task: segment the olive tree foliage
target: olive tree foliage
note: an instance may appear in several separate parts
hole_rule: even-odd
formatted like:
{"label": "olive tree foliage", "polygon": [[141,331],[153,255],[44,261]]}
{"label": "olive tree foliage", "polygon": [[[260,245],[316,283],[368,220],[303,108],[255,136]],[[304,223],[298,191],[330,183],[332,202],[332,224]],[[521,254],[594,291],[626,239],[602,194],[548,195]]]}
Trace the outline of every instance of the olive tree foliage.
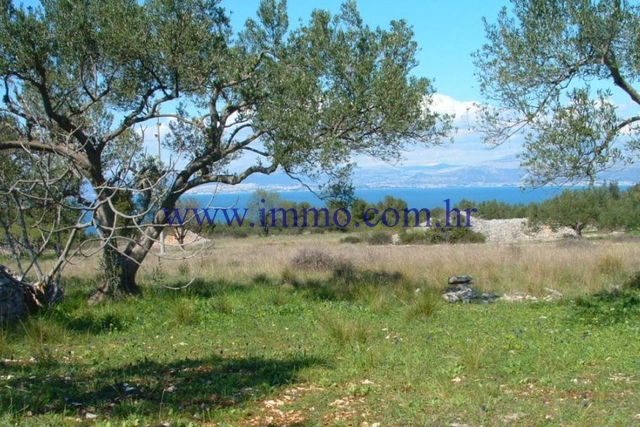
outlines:
{"label": "olive tree foliage", "polygon": [[[521,156],[522,164],[529,172],[529,183],[537,185],[561,181],[595,180],[598,173],[615,165],[632,162],[637,156],[640,117],[637,113],[640,100],[637,84],[640,77],[640,9],[637,4],[616,0],[512,0],[512,9],[503,8],[494,24],[485,20],[488,41],[475,56],[482,94],[490,101],[482,110],[480,124],[488,144],[498,145],[519,132],[525,135],[524,151]],[[629,98],[635,112],[622,111],[611,99],[615,92]]]}
{"label": "olive tree foliage", "polygon": [[[92,188],[96,196],[86,206],[99,233],[107,274],[96,300],[116,290],[137,295],[136,273],[167,223],[163,209],[173,209],[180,195],[208,182],[234,186],[253,174],[269,174],[280,168],[293,176],[332,183],[331,176],[342,177],[354,154],[366,154],[385,160],[396,160],[406,144],[437,144],[449,133],[450,117],[438,115],[429,109],[434,89],[428,79],[410,76],[417,47],[411,28],[403,21],[392,21],[389,29],[371,28],[362,21],[354,2],[345,3],[337,15],[315,10],[307,23],[289,28],[285,1],[263,0],[255,18],[248,20],[241,31],[231,29],[227,13],[215,0],[43,0],[36,9],[18,7],[9,0],[0,0],[0,76],[2,92],[1,110],[39,132],[18,140],[0,142],[0,151],[19,149],[53,154],[65,160]],[[171,164],[161,163],[144,152],[142,128],[160,117],[171,122],[171,131],[163,143],[173,154]]]}

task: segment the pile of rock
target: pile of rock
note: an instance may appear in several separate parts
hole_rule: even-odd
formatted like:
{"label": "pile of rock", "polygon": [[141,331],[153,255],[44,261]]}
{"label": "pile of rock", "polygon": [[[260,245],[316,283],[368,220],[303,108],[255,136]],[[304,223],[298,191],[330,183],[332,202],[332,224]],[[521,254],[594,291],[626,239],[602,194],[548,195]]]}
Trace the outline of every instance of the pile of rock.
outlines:
{"label": "pile of rock", "polygon": [[39,283],[29,283],[22,280],[10,270],[4,266],[0,264],[0,324],[6,323],[20,319],[46,306],[52,305],[60,301],[64,295],[61,288],[55,283],[51,283],[47,285]]}
{"label": "pile of rock", "polygon": [[166,233],[165,238],[165,244],[172,246],[184,246],[196,244],[203,244],[208,243],[211,241],[189,230],[187,230],[184,237],[183,243],[181,245],[174,233],[170,232]]}
{"label": "pile of rock", "polygon": [[491,293],[482,293],[472,287],[473,281],[473,277],[464,275],[466,276],[453,276],[448,279],[448,285],[443,293],[443,297],[447,302],[454,303],[458,302],[465,303],[491,303],[496,301],[501,296]]}
{"label": "pile of rock", "polygon": [[[535,226],[530,226],[528,218],[486,220],[472,216],[471,221],[471,229],[476,232],[483,234],[486,239],[486,243],[499,243],[497,244],[525,242],[554,241],[577,236],[575,231],[567,227],[554,230],[550,227],[545,225]],[[462,213],[463,221],[467,221],[464,213]]]}

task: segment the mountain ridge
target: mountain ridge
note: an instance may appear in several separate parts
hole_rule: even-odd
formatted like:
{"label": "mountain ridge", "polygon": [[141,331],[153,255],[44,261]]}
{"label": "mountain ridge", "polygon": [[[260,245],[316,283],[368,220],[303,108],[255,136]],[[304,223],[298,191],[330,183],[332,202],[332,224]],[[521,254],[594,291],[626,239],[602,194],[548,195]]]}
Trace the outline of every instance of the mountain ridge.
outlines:
{"label": "mountain ridge", "polygon": [[[522,186],[526,173],[523,169],[513,166],[518,163],[516,158],[505,157],[499,159],[474,165],[457,165],[445,163],[426,165],[415,165],[401,166],[385,165],[369,167],[354,167],[353,185],[359,189],[402,188],[480,187],[515,187]],[[274,191],[292,191],[306,188],[301,184],[291,178],[283,172],[278,171],[270,175],[253,175],[239,185],[221,187],[214,185],[202,186],[189,193],[194,194],[211,194],[215,191],[225,193],[248,192],[263,189]],[[620,185],[632,185],[640,180],[640,165],[633,164],[624,168],[602,173],[597,182],[617,181]]]}

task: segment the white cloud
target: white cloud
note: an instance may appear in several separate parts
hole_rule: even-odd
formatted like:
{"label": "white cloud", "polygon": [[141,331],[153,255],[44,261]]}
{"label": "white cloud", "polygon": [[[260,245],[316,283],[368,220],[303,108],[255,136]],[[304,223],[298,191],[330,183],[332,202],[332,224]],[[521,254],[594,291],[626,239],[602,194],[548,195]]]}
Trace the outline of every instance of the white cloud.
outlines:
{"label": "white cloud", "polygon": [[463,101],[457,100],[452,97],[439,93],[433,94],[431,108],[433,111],[438,113],[454,115],[454,125],[461,129],[471,129],[475,123],[477,118],[477,114],[479,109],[477,101]]}
{"label": "white cloud", "polygon": [[[398,165],[413,166],[430,166],[441,163],[470,166],[480,164],[489,164],[507,157],[513,157],[522,150],[522,143],[521,138],[515,137],[498,147],[490,149],[484,145],[482,136],[475,128],[479,107],[476,101],[462,101],[441,93],[435,93],[432,98],[431,110],[439,113],[454,115],[453,125],[456,131],[452,134],[453,143],[434,147],[416,147],[406,150],[403,154],[403,159]],[[366,156],[358,156],[353,159],[363,168],[378,167],[387,164],[379,160]]]}

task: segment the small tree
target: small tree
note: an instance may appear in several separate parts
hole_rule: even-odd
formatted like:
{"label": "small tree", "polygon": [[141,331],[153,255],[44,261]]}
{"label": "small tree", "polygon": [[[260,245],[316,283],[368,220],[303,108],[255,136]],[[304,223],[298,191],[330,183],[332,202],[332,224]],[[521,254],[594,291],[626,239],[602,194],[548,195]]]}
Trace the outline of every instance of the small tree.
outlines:
{"label": "small tree", "polygon": [[196,227],[194,211],[200,208],[198,201],[192,197],[188,197],[186,198],[181,198],[176,204],[176,208],[181,213],[185,213],[182,216],[183,221],[178,225],[174,226],[172,229],[172,234],[182,249],[189,232]]}
{"label": "small tree", "polygon": [[[0,264],[0,323],[22,317],[29,311],[48,306],[60,300],[63,294],[59,274],[67,261],[79,249],[75,244],[75,238],[87,224],[83,221],[84,213],[76,201],[82,196],[79,175],[67,166],[58,157],[45,153],[16,150],[4,154],[0,163],[0,243],[8,248],[13,262],[11,266],[13,273]],[[15,120],[0,114],[0,142],[20,138],[26,130]],[[47,271],[41,264],[41,256],[47,252],[54,252],[59,258]]]}
{"label": "small tree", "polygon": [[596,226],[600,224],[602,211],[606,204],[606,189],[597,189],[571,190],[568,189],[559,195],[542,203],[537,216],[538,220],[556,227],[568,227],[575,231],[578,236],[582,236],[582,232],[587,225],[592,225]]}
{"label": "small tree", "polygon": [[[404,224],[405,214],[404,210],[409,208],[406,201],[402,199],[388,195],[374,206],[379,212],[375,220],[380,221],[381,227],[388,228],[382,221],[383,215],[387,224],[392,225],[396,220],[398,221],[397,226],[401,228]],[[398,215],[397,219],[393,211],[390,211],[385,215],[386,209],[395,210]],[[409,218],[409,223],[415,223],[415,218]]]}

